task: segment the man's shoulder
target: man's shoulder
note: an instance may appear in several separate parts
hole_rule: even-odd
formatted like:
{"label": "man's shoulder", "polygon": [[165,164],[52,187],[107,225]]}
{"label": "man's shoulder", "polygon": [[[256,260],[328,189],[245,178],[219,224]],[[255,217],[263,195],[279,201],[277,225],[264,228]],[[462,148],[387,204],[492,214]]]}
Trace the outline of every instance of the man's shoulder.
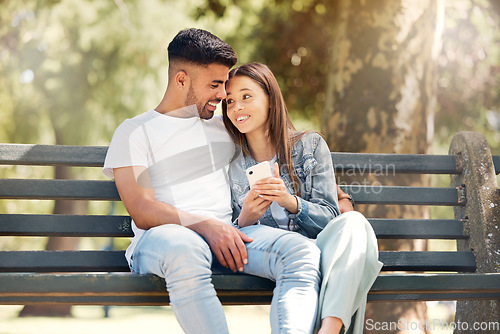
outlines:
{"label": "man's shoulder", "polygon": [[124,123],[133,124],[142,124],[147,122],[154,118],[154,110],[150,110],[140,114],[124,120],[122,124]]}
{"label": "man's shoulder", "polygon": [[143,125],[150,121],[153,117],[154,116],[151,111],[148,111],[130,118],[123,120],[121,124],[117,127],[116,132],[126,132],[131,133],[138,129]]}

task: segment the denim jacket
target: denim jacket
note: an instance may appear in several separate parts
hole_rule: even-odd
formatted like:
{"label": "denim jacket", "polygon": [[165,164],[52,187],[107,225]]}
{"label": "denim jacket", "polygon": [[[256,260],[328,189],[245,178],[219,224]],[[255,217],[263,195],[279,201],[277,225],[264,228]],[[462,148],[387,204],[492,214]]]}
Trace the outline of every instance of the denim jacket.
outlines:
{"label": "denim jacket", "polygon": [[[296,224],[298,232],[310,238],[316,238],[317,234],[322,231],[328,222],[340,214],[337,196],[336,183],[330,151],[325,141],[318,133],[311,132],[303,135],[292,148],[292,159],[293,165],[300,182],[301,196],[296,196],[298,204],[298,212],[293,214],[286,210],[287,217]],[[230,164],[229,174],[231,186],[233,213],[233,220],[237,225],[237,218],[241,211],[245,196],[250,189],[245,170],[258,163],[250,156],[246,156],[241,152]],[[278,228],[269,208],[258,223]],[[290,194],[295,195],[290,177],[282,166],[280,176],[284,182]]]}

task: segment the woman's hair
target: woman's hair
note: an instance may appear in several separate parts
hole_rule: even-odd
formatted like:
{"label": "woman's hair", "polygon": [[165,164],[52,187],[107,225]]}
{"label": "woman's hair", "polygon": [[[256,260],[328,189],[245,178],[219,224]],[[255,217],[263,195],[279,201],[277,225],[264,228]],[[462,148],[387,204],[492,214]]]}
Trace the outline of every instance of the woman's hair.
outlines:
{"label": "woman's hair", "polygon": [[[251,63],[241,66],[230,71],[228,81],[232,78],[238,76],[245,76],[255,81],[264,91],[268,95],[269,103],[269,110],[267,122],[268,128],[267,134],[272,145],[276,148],[277,162],[280,169],[284,167],[292,182],[293,188],[296,195],[300,196],[300,184],[292,162],[291,153],[292,145],[305,133],[299,133],[294,127],[289,117],[287,109],[277,81],[273,73],[266,65],[258,63]],[[222,103],[223,119],[225,126],[233,140],[242,150],[245,155],[250,155],[246,138],[232,123],[227,114],[227,104],[224,99]]]}

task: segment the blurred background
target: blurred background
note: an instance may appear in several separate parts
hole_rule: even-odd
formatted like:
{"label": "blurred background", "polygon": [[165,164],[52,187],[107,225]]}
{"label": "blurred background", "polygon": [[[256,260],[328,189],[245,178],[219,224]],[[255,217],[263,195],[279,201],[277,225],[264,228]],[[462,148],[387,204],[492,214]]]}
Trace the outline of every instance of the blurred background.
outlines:
{"label": "blurred background", "polygon": [[[162,98],[167,82],[167,45],[179,30],[190,27],[207,29],[232,45],[239,57],[239,64],[254,61],[266,63],[277,76],[294,123],[298,129],[315,129],[324,135],[332,151],[383,153],[447,154],[450,139],[457,131],[478,131],[486,137],[495,155],[500,153],[500,1],[496,0],[212,0],[145,0],[141,1],[109,0],[32,0],[18,1],[0,0],[0,142],[75,145],[108,145],[114,131],[122,121],[155,107]],[[0,333],[41,333],[39,328],[49,328],[48,333],[67,333],[94,318],[97,333],[122,324],[121,334],[132,328],[140,330],[144,324],[163,326],[167,322],[177,326],[168,308],[112,308],[104,319],[104,309],[88,307],[25,309],[21,306],[0,306]],[[124,214],[124,207],[100,202],[0,201],[0,213],[55,213]],[[453,321],[454,303],[426,303],[370,304],[366,315],[379,321],[404,318],[419,321],[436,318]],[[128,240],[115,240],[113,244],[103,238],[25,238],[1,237],[0,250],[126,248]],[[85,178],[104,179],[100,169],[0,166],[0,177],[61,178]],[[268,307],[227,307],[230,326],[235,333],[268,333]],[[369,217],[414,217],[453,218],[453,211],[446,208],[410,207],[395,212],[394,208],[367,205],[359,209]],[[369,182],[390,185],[416,184],[449,187],[449,179],[433,176],[388,178],[383,176],[366,176]],[[444,241],[381,241],[379,249],[438,250],[454,249],[455,244]],[[26,316],[70,316],[74,319],[17,319],[19,312]],[[339,184],[355,182],[347,175],[339,175]],[[180,333],[179,327],[172,327],[167,333]]]}

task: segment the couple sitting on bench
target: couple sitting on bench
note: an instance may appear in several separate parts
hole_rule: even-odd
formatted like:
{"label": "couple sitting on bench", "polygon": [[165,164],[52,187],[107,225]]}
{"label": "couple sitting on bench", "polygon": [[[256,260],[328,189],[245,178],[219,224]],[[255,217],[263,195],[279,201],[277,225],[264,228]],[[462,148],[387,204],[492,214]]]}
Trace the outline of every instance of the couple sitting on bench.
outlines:
{"label": "couple sitting on bench", "polygon": [[[212,262],[216,261],[231,270],[267,278],[276,282],[271,307],[271,327],[273,333],[337,333],[352,326],[355,333],[362,333],[366,297],[381,268],[375,235],[368,221],[352,208],[350,196],[342,192],[336,184],[329,147],[317,132],[298,132],[293,127],[275,77],[265,65],[253,63],[230,70],[238,60],[232,48],[211,33],[196,28],[180,31],[168,46],[169,80],[163,100],[156,108],[123,122],[117,129],[110,144],[104,166],[104,173],[114,179],[121,198],[133,221],[134,239],[125,253],[132,272],[142,274],[155,274],[164,278],[173,310],[185,333],[228,333],[224,312],[211,282]],[[247,169],[267,160],[269,176],[250,185],[246,173]],[[214,116],[215,108],[222,101],[223,116]],[[356,311],[356,320],[351,325],[351,318]]]}

